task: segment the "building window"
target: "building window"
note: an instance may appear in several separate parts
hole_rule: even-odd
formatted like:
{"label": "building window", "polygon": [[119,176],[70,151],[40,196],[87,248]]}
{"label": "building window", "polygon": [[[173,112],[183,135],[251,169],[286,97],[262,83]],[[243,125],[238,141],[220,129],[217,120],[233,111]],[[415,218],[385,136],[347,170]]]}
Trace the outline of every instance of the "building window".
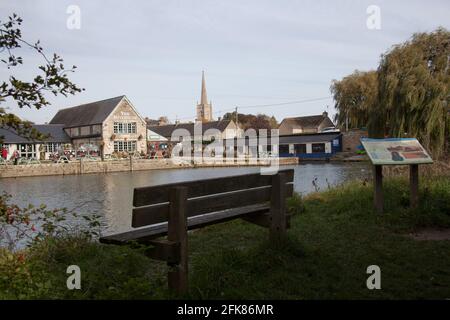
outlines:
{"label": "building window", "polygon": [[289,145],[280,145],[279,148],[279,154],[288,154],[289,152]]}
{"label": "building window", "polygon": [[137,131],[136,126],[136,122],[128,123],[121,123],[115,122],[113,127],[114,129],[114,133],[119,134],[135,134]]}
{"label": "building window", "polygon": [[136,122],[131,122],[133,123],[128,123],[128,133],[130,133],[135,134],[136,132]]}
{"label": "building window", "polygon": [[36,146],[33,144],[19,144],[18,147],[20,155],[20,157],[29,158],[34,157],[32,158],[36,158]]}
{"label": "building window", "polygon": [[324,153],[325,151],[325,144],[323,143],[315,143],[317,144],[312,144],[312,153]]}
{"label": "building window", "polygon": [[338,147],[339,145],[339,139],[334,139],[333,141],[333,145],[334,147]]}
{"label": "building window", "polygon": [[114,152],[132,152],[136,151],[136,147],[137,143],[136,141],[114,141]]}
{"label": "building window", "polygon": [[44,145],[44,151],[50,153],[56,153],[60,149],[61,145],[62,144],[56,143],[48,143]]}
{"label": "building window", "polygon": [[305,154],[306,152],[306,144],[296,144],[294,145],[295,153],[298,154]]}

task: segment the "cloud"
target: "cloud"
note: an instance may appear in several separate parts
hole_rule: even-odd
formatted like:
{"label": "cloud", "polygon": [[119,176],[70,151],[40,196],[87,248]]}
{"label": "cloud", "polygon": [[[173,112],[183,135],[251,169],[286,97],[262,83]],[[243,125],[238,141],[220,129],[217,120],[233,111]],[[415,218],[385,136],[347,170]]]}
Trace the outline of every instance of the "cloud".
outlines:
{"label": "cloud", "polygon": [[[376,68],[381,54],[394,44],[405,41],[415,32],[432,30],[440,26],[450,28],[448,17],[450,5],[447,1],[348,1],[305,1],[235,0],[191,1],[187,0],[119,1],[81,0],[77,1],[23,0],[0,3],[2,15],[16,12],[24,18],[23,35],[32,41],[40,38],[47,52],[60,52],[68,65],[77,64],[78,70],[72,77],[86,92],[70,98],[50,98],[53,107],[38,111],[12,109],[20,115],[36,122],[49,121],[59,108],[124,94],[128,96],[143,115],[155,118],[163,114],[172,119],[176,117],[195,116],[195,102],[199,99],[201,70],[206,70],[208,92],[215,111],[238,105],[263,104],[327,96],[331,80],[340,78],[356,69],[366,70]],[[279,119],[285,116],[319,113],[332,104],[332,100],[278,108],[266,108],[262,111],[274,115]],[[368,30],[366,26],[366,7],[375,3],[381,8],[382,30]],[[81,10],[81,30],[66,29],[67,5],[77,4]],[[26,64],[19,72],[19,76],[30,77],[36,72],[36,59],[30,51],[22,53]],[[278,101],[266,97],[279,97]]]}

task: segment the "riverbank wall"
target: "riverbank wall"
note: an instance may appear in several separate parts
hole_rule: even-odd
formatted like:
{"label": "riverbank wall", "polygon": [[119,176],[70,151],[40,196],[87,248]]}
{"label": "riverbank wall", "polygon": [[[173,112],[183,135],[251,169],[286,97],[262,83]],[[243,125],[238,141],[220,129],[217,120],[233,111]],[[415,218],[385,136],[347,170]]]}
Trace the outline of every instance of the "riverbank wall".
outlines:
{"label": "riverbank wall", "polygon": [[[24,177],[37,176],[64,175],[74,175],[96,173],[120,172],[146,170],[170,169],[189,168],[214,167],[230,167],[253,166],[268,166],[267,160],[258,161],[257,163],[234,159],[234,162],[226,161],[219,161],[203,163],[195,163],[184,161],[176,161],[172,159],[124,159],[126,160],[108,161],[87,161],[81,160],[75,161],[71,161],[67,163],[53,163],[18,165],[4,165],[0,166],[0,178]],[[298,158],[279,158],[279,165],[293,165],[298,164]]]}

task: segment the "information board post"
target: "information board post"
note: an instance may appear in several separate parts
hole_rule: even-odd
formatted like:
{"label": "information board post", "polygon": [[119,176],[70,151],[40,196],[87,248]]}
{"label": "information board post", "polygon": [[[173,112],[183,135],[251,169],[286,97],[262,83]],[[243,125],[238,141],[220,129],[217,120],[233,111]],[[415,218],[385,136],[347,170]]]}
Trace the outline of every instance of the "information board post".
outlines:
{"label": "information board post", "polygon": [[419,200],[419,192],[418,188],[419,182],[418,183],[419,177],[419,173],[418,164],[413,164],[411,165],[410,166],[410,204],[411,208],[417,208]]}
{"label": "information board post", "polygon": [[383,179],[382,170],[382,166],[380,165],[375,165],[374,168],[374,207],[377,213],[383,213],[383,192],[382,183]]}

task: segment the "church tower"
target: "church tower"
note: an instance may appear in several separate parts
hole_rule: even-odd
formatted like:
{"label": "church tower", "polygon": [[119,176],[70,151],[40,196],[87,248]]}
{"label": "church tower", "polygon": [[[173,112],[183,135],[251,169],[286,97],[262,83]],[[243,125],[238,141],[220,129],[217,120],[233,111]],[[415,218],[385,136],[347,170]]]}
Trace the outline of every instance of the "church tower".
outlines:
{"label": "church tower", "polygon": [[212,105],[210,101],[208,104],[207,96],[205,80],[204,71],[202,71],[202,81],[201,96],[201,100],[199,104],[197,104],[197,108],[196,110],[197,116],[196,120],[199,121],[204,122],[208,122],[213,120],[212,115]]}

